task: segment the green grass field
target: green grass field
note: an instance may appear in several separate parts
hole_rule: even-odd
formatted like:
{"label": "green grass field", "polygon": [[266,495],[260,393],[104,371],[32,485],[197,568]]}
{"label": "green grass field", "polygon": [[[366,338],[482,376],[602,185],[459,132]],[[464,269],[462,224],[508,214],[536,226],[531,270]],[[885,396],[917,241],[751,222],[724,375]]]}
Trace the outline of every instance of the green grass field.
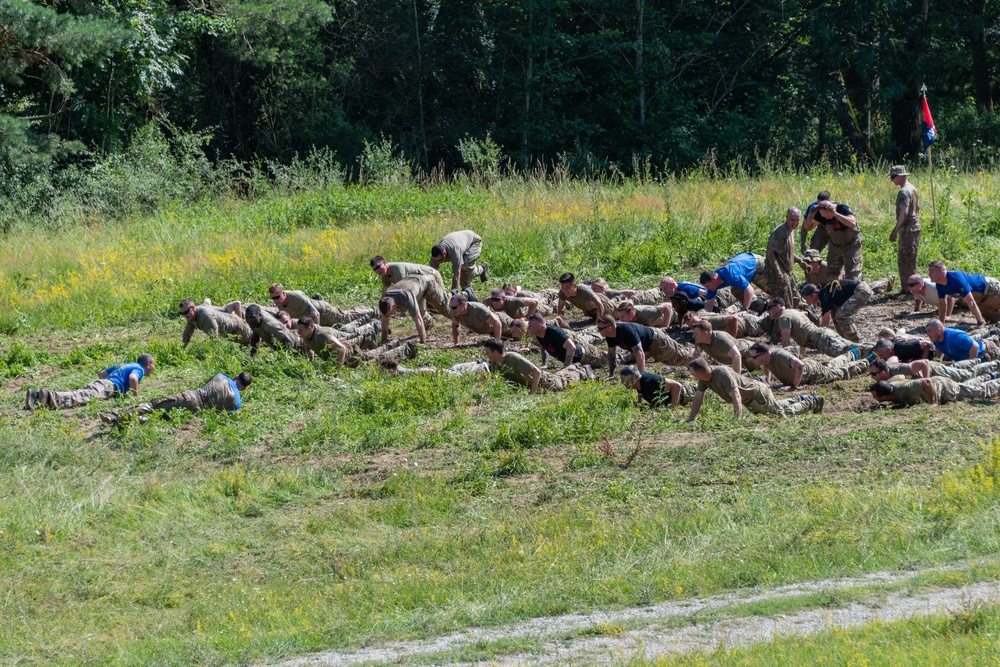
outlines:
{"label": "green grass field", "polygon": [[[184,297],[263,302],[272,281],[322,294],[338,304],[375,303],[379,282],[366,263],[374,253],[392,260],[424,261],[430,245],[447,231],[472,227],[482,234],[492,275],[531,287],[551,287],[562,271],[607,278],[613,285],[648,287],[666,273],[688,278],[738,251],[761,248],[788,205],[805,206],[822,187],[853,206],[865,231],[865,271],[887,276],[895,265],[888,240],[895,189],[880,172],[607,184],[502,181],[493,187],[340,188],[252,202],[224,200],[135,220],[90,220],[60,231],[20,230],[4,238],[0,272],[0,367],[5,399],[0,406],[0,662],[23,664],[246,664],[387,639],[410,638],[564,612],[631,605],[878,570],[936,564],[1000,553],[1000,445],[997,406],[979,403],[883,412],[864,410],[864,380],[822,387],[830,413],[781,422],[754,416],[735,422],[729,408],[711,399],[693,427],[680,414],[636,408],[631,394],[617,384],[591,383],[560,394],[531,396],[491,378],[387,377],[370,368],[347,370],[267,351],[253,359],[235,344],[197,339],[182,350],[176,303]],[[60,413],[23,411],[24,387],[73,388],[91,380],[99,369],[147,351],[157,356],[157,372],[141,385],[147,398],[199,385],[216,372],[250,371],[255,379],[237,415],[178,415],[112,430],[96,419],[107,403]],[[1000,187],[1000,175],[980,173],[938,176],[937,229],[931,221],[929,190],[919,175],[926,231],[920,263],[943,257],[952,267],[999,273],[1000,211],[988,198]],[[442,366],[479,356],[473,347],[421,350],[420,363]]]}

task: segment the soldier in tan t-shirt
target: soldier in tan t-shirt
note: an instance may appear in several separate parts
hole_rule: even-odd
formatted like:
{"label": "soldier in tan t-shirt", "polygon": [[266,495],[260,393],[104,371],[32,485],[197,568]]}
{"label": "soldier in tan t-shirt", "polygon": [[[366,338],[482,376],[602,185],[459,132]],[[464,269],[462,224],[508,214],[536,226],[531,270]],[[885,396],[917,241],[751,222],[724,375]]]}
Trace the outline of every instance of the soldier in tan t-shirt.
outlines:
{"label": "soldier in tan t-shirt", "polygon": [[714,331],[712,325],[708,322],[703,320],[690,326],[697,347],[703,351],[717,363],[724,364],[733,368],[737,374],[742,373],[744,365],[750,370],[756,369],[757,365],[749,355],[750,344],[746,341],[735,339],[727,333],[722,331]]}
{"label": "soldier in tan t-shirt", "polygon": [[428,305],[447,318],[451,318],[447,297],[440,282],[440,277],[426,275],[413,275],[403,279],[389,288],[379,303],[379,310],[381,314],[382,342],[385,342],[390,331],[389,319],[400,312],[405,312],[412,318],[416,326],[420,342],[426,343],[426,330],[433,326],[433,320],[426,310]]}
{"label": "soldier in tan t-shirt", "polygon": [[924,403],[935,405],[971,399],[985,399],[994,398],[1000,395],[1000,380],[991,380],[984,377],[960,383],[944,377],[932,377],[900,382],[879,381],[870,387],[872,397],[878,402],[892,402],[900,405],[909,406]]}
{"label": "soldier in tan t-shirt", "polygon": [[919,198],[917,190],[907,179],[908,173],[903,165],[892,166],[889,175],[890,180],[900,188],[895,203],[895,215],[896,223],[890,235],[890,242],[897,242],[897,262],[900,281],[901,293],[906,294],[906,284],[909,277],[916,273],[918,251],[922,227],[919,218]]}
{"label": "soldier in tan t-shirt", "polygon": [[838,335],[832,330],[815,326],[802,311],[786,308],[783,301],[779,299],[773,299],[767,303],[767,313],[770,318],[777,321],[780,329],[782,346],[789,347],[794,343],[804,349],[809,348],[815,349],[828,356],[834,358],[853,350],[856,358],[862,356],[856,343],[847,340]]}
{"label": "soldier in tan t-shirt", "polygon": [[698,381],[697,392],[692,402],[691,412],[687,421],[692,423],[700,411],[706,390],[710,389],[733,406],[735,418],[741,418],[743,406],[757,414],[771,414],[783,417],[790,417],[808,412],[821,413],[825,400],[820,396],[802,396],[780,400],[776,399],[768,386],[762,383],[738,374],[732,369],[726,366],[712,366],[704,359],[699,358],[690,362],[688,366],[690,372]]}
{"label": "soldier in tan t-shirt", "polygon": [[579,309],[588,317],[596,319],[605,314],[616,317],[615,303],[610,298],[603,294],[597,294],[587,286],[577,284],[575,277],[572,273],[564,273],[560,278],[560,294],[557,309],[557,315],[562,317],[567,302]]}
{"label": "soldier in tan t-shirt", "polygon": [[349,323],[365,317],[373,319],[378,315],[376,309],[369,307],[355,307],[349,310],[342,310],[323,300],[310,298],[304,291],[286,291],[281,283],[275,283],[269,286],[269,292],[272,302],[279,308],[287,312],[293,320],[306,316],[324,326],[330,326]]}
{"label": "soldier in tan t-shirt", "polygon": [[676,323],[676,318],[673,308],[669,302],[652,305],[637,305],[630,299],[625,299],[617,304],[616,308],[618,320],[625,322],[632,322],[655,328],[663,328],[668,327]]}
{"label": "soldier in tan t-shirt", "polygon": [[535,393],[539,388],[551,391],[561,391],[574,382],[587,379],[594,380],[595,376],[590,366],[578,363],[573,363],[553,373],[549,373],[535,366],[532,362],[516,352],[506,352],[502,340],[491,338],[484,343],[485,353],[493,371],[508,381],[529,388],[530,393]]}
{"label": "soldier in tan t-shirt", "polygon": [[768,286],[766,291],[773,297],[781,297],[787,304],[798,305],[799,295],[792,274],[796,258],[794,251],[794,231],[798,228],[801,218],[801,211],[795,207],[791,207],[786,211],[786,220],[772,231],[766,248],[765,265],[765,280]]}
{"label": "soldier in tan t-shirt", "polygon": [[792,391],[803,385],[823,384],[849,379],[863,375],[868,371],[869,362],[865,359],[857,360],[850,354],[843,355],[825,364],[809,359],[801,360],[789,351],[781,348],[772,349],[761,341],[750,346],[750,354],[756,363],[764,369],[766,382],[770,383],[772,376]]}
{"label": "soldier in tan t-shirt", "polygon": [[246,322],[234,315],[213,306],[197,305],[190,299],[185,299],[180,302],[179,307],[180,314],[187,320],[187,324],[182,335],[182,342],[185,349],[189,343],[195,330],[200,329],[213,339],[221,336],[235,341],[244,346],[250,346],[252,335],[250,328]]}
{"label": "soldier in tan t-shirt", "polygon": [[495,311],[504,313],[513,319],[526,319],[537,311],[544,316],[552,315],[553,309],[545,302],[533,297],[523,296],[513,296],[507,295],[503,288],[492,289],[488,305]]}
{"label": "soldier in tan t-shirt", "polygon": [[511,329],[513,319],[503,312],[494,312],[481,303],[477,302],[469,302],[466,294],[461,292],[452,295],[449,304],[452,317],[452,326],[453,344],[458,346],[460,329],[461,324],[476,334],[490,335],[496,338],[512,338]]}

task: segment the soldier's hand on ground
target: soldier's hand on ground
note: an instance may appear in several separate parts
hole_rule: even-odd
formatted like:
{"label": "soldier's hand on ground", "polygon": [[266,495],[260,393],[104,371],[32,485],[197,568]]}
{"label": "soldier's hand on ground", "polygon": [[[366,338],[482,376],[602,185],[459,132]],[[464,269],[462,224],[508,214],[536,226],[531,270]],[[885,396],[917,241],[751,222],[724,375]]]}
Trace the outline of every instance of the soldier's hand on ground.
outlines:
{"label": "soldier's hand on ground", "polygon": [[889,240],[892,244],[897,242],[897,234],[895,230],[889,234]]}

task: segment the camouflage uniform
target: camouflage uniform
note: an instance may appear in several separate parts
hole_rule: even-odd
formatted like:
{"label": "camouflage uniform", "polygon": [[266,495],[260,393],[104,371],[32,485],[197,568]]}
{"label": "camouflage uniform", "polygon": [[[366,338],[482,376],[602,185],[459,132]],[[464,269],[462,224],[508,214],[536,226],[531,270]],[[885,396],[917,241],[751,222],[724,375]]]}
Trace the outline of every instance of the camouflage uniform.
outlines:
{"label": "camouflage uniform", "polygon": [[794,248],[794,230],[789,230],[786,223],[782,223],[772,231],[766,248],[770,258],[765,260],[765,278],[767,285],[765,290],[773,298],[782,298],[789,307],[797,306],[799,302],[799,293],[795,286],[792,271],[795,259]]}
{"label": "camouflage uniform", "polygon": [[[562,391],[571,383],[587,379],[594,379],[594,374],[588,366],[580,363],[573,363],[553,373],[542,371],[538,388],[553,391]],[[509,382],[531,388],[531,375],[536,366],[520,354],[513,352],[506,352],[501,363],[494,365],[492,370],[500,375]]]}
{"label": "camouflage uniform", "polygon": [[47,391],[49,408],[66,409],[78,407],[86,404],[95,399],[107,400],[113,397],[116,391],[116,387],[112,381],[107,379],[99,379],[90,383],[83,388],[71,391]]}
{"label": "camouflage uniform", "polygon": [[[959,382],[964,382],[1000,371],[1000,361],[985,361],[977,358],[946,364],[933,361],[928,362],[931,377],[941,376]],[[909,363],[888,363],[890,376],[916,377]]]}
{"label": "camouflage uniform", "polygon": [[450,319],[449,297],[444,290],[443,284],[439,275],[414,275],[402,279],[387,290],[385,296],[394,300],[399,310],[405,312],[411,316],[415,316],[419,313],[428,329],[433,326],[433,320],[427,310],[428,304],[440,314]]}
{"label": "camouflage uniform", "polygon": [[560,298],[564,301],[574,306],[580,310],[588,317],[594,318],[598,317],[598,309],[603,310],[602,314],[609,315],[617,319],[617,314],[616,310],[617,302],[613,300],[605,294],[600,294],[596,293],[587,285],[578,284],[576,294],[570,298],[560,294]]}
{"label": "camouflage uniform", "polygon": [[236,409],[236,395],[226,376],[220,373],[214,376],[204,385],[200,387],[153,400],[139,407],[138,412],[144,415],[156,410],[166,411],[183,408],[195,412],[206,409],[215,409],[221,411],[231,411]]}
{"label": "camouflage uniform", "polygon": [[[470,286],[473,277],[481,275],[483,270],[482,265],[477,264],[481,254],[482,246],[482,239],[469,229],[448,234],[438,243],[448,254],[447,261],[451,263],[453,268],[453,287],[458,283],[463,290]],[[441,263],[432,258],[430,264],[430,268],[437,269]]]}
{"label": "camouflage uniform", "polygon": [[475,302],[468,302],[466,312],[462,315],[452,314],[453,320],[464,326],[474,333],[493,336],[493,327],[490,321],[494,316],[501,321],[501,337],[505,339],[511,338],[510,330],[513,323],[512,318],[502,311],[494,311],[481,303]]}
{"label": "camouflage uniform", "polygon": [[744,340],[736,340],[726,332],[712,330],[710,342],[706,344],[698,343],[697,346],[716,362],[728,366],[732,365],[731,351],[735,349],[740,353],[742,365],[748,370],[755,370],[758,366],[751,356],[750,351],[751,344]]}
{"label": "camouflage uniform", "polygon": [[791,309],[785,309],[778,320],[780,330],[790,330],[791,339],[803,348],[813,348],[830,357],[837,357],[855,348],[855,344],[841,337],[829,329],[815,326],[802,311]]}
{"label": "camouflage uniform", "polygon": [[261,323],[256,327],[251,327],[251,344],[256,350],[262,342],[274,349],[283,349],[296,350],[301,348],[301,340],[296,332],[286,327],[281,321],[262,309]]}
{"label": "camouflage uniform", "polygon": [[896,219],[905,212],[905,221],[897,233],[897,263],[901,290],[906,293],[907,278],[917,273],[917,259],[922,228],[919,219],[919,197],[915,186],[908,182],[898,191],[895,205]]}
{"label": "camouflage uniform", "polygon": [[[863,375],[868,372],[869,362],[864,359],[857,361],[853,360],[853,355],[843,355],[826,364],[822,364],[814,360],[808,359],[801,360],[804,365],[801,381],[798,385],[807,385],[824,384],[849,379]],[[766,366],[771,371],[772,375],[785,385],[794,385],[795,371],[792,361],[797,358],[789,351],[785,349],[773,349],[771,353],[769,362]]]}
{"label": "camouflage uniform", "polygon": [[185,345],[189,343],[196,328],[201,330],[214,339],[221,335],[225,338],[231,338],[242,345],[251,346],[252,332],[248,324],[243,320],[232,314],[211,306],[199,305],[196,309],[195,320],[188,320],[182,336],[182,341]]}
{"label": "camouflage uniform", "polygon": [[[983,381],[979,379],[961,383],[944,377],[933,377],[929,378],[936,391],[939,404],[944,404],[960,400],[993,398],[1000,395],[1000,380],[993,380]],[[931,400],[923,390],[919,380],[913,380],[894,384],[893,395],[895,402],[904,405],[914,405],[920,403],[930,403]]]}
{"label": "camouflage uniform", "polygon": [[300,290],[286,291],[287,299],[286,305],[281,307],[294,320],[309,314],[310,307],[314,308],[320,315],[320,326],[332,326],[338,324],[345,324],[366,316],[370,318],[378,318],[378,312],[376,308],[358,306],[346,311],[340,309],[325,301],[312,299]]}
{"label": "camouflage uniform", "polygon": [[710,388],[727,403],[733,403],[731,394],[734,389],[739,390],[742,406],[755,414],[771,414],[783,417],[790,417],[812,411],[818,406],[815,396],[805,396],[776,400],[770,388],[760,382],[736,374],[734,370],[726,366],[713,366],[710,382],[698,381],[698,391],[703,392]]}

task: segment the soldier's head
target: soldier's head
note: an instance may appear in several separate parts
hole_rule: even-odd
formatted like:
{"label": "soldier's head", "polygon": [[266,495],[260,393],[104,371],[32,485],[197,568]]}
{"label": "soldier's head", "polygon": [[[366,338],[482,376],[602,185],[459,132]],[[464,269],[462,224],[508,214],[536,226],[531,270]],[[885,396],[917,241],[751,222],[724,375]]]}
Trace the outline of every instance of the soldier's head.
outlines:
{"label": "soldier's head", "polygon": [[640,371],[633,365],[627,365],[622,368],[620,372],[620,377],[623,385],[632,389],[637,389],[641,378]]}
{"label": "soldier's head", "polygon": [[287,305],[288,298],[285,289],[281,283],[274,283],[269,286],[269,295],[274,304],[280,308]]}
{"label": "soldier's head", "polygon": [[625,322],[634,322],[636,318],[635,306],[631,300],[627,299],[618,303],[616,307],[616,312],[619,320]]}
{"label": "soldier's head", "polygon": [[660,281],[659,289],[665,298],[670,299],[677,291],[678,286],[677,282],[674,278],[667,276]]}
{"label": "soldier's head", "polygon": [[482,344],[487,358],[491,363],[498,363],[502,361],[505,353],[505,347],[502,340],[495,338],[490,338]]}
{"label": "soldier's head", "polygon": [[770,362],[771,356],[771,349],[767,344],[757,341],[749,348],[749,353],[752,359],[756,362],[758,366],[763,366]]}
{"label": "soldier's head", "polygon": [[873,353],[880,359],[887,361],[893,357],[895,353],[894,350],[894,343],[889,338],[880,338],[876,343],[873,349]]}
{"label": "soldier's head", "polygon": [[242,391],[251,385],[252,381],[252,377],[250,373],[246,371],[243,371],[234,378],[234,382],[237,384],[238,388]]}
{"label": "soldier's head", "polygon": [[825,212],[835,211],[836,205],[831,199],[831,193],[827,190],[823,190],[818,193],[816,201],[817,202],[816,209],[817,214]]}
{"label": "soldier's head", "polygon": [[502,289],[506,296],[517,296],[518,292],[517,287],[513,284],[508,282],[503,285]]}
{"label": "soldier's head", "polygon": [[311,317],[305,316],[301,316],[295,323],[295,327],[297,332],[302,338],[307,340],[311,338],[315,330],[315,325]]}
{"label": "soldier's head", "polygon": [[887,381],[884,380],[873,383],[869,388],[872,396],[877,402],[890,402],[894,400],[894,385]]}
{"label": "soldier's head", "polygon": [[378,255],[370,259],[370,265],[376,274],[383,276],[387,275],[389,273],[389,269],[385,260],[382,256]]}
{"label": "soldier's head", "polygon": [[604,314],[597,319],[596,325],[600,335],[606,338],[615,337],[617,332],[616,320],[611,315]]}
{"label": "soldier's head", "polygon": [[712,370],[710,364],[703,358],[699,357],[699,358],[694,359],[688,363],[688,368],[691,375],[700,381],[711,381]]}
{"label": "soldier's head", "polygon": [[877,382],[887,380],[891,377],[890,369],[887,362],[881,358],[877,358],[870,362],[868,373],[873,382]]}
{"label": "soldier's head", "polygon": [[789,230],[793,230],[798,227],[801,219],[801,210],[798,208],[793,206],[788,208],[786,212],[786,218],[785,222],[786,226]]}
{"label": "soldier's head", "polygon": [[263,312],[259,305],[255,304],[251,304],[246,309],[244,315],[245,320],[250,327],[254,328],[260,326],[263,318]]}
{"label": "soldier's head", "polygon": [[378,305],[380,313],[386,317],[394,315],[399,310],[394,298],[388,296],[381,299]]}
{"label": "soldier's head", "polygon": [[468,296],[463,292],[458,292],[450,296],[451,298],[449,304],[450,310],[457,315],[464,315],[468,310]]}
{"label": "soldier's head", "polygon": [[576,279],[573,273],[567,272],[559,276],[560,290],[564,296],[575,296],[577,289]]}
{"label": "soldier's head", "polygon": [[928,270],[929,276],[932,281],[936,283],[942,283],[946,282],[947,267],[943,261],[938,260],[930,263]]}
{"label": "soldier's head", "polygon": [[517,318],[512,321],[509,328],[509,332],[512,339],[519,340],[528,335],[528,324],[526,320],[522,318]]}
{"label": "soldier's head", "polygon": [[817,194],[816,199],[817,202],[823,202],[831,200],[831,193],[827,190],[822,190]]}
{"label": "soldier's head", "polygon": [[507,296],[503,288],[496,288],[492,290],[489,298],[489,302],[492,309],[497,311],[502,310],[506,302]]}
{"label": "soldier's head", "polygon": [[704,270],[700,276],[699,281],[702,286],[709,290],[717,290],[722,284],[722,278],[719,276],[717,271],[711,270]]}
{"label": "soldier's head", "polygon": [[197,315],[197,307],[192,299],[186,298],[179,303],[179,313],[188,320],[194,320]]}
{"label": "soldier's head", "polygon": [[599,277],[591,280],[589,284],[592,290],[596,293],[606,293],[609,287],[607,282],[603,277]]}
{"label": "soldier's head", "polygon": [[691,299],[685,292],[677,291],[670,298],[670,302],[671,306],[681,317],[690,311],[692,313],[699,308],[692,310]]}
{"label": "soldier's head", "polygon": [[907,286],[910,293],[914,295],[925,295],[927,285],[919,274],[912,274],[907,280]]}
{"label": "soldier's head", "polygon": [[775,320],[780,318],[785,309],[785,304],[782,298],[774,298],[767,302],[765,307],[769,317]]}
{"label": "soldier's head", "polygon": [[896,165],[891,168],[888,176],[893,183],[901,187],[906,184],[908,173],[904,165]]}
{"label": "soldier's head", "polygon": [[155,367],[155,360],[153,356],[149,354],[141,354],[137,359],[137,363],[143,368],[145,375],[150,375],[153,371]]}
{"label": "soldier's head", "polygon": [[547,328],[547,325],[542,315],[536,312],[528,318],[528,333],[533,336],[543,336]]}
{"label": "soldier's head", "polygon": [[817,272],[821,269],[822,259],[820,251],[815,249],[809,249],[804,253],[803,260],[810,264],[810,270],[813,272]]}
{"label": "soldier's head", "polygon": [[933,319],[927,323],[926,330],[928,337],[932,342],[939,342],[943,340],[945,331],[945,328],[941,320]]}
{"label": "soldier's head", "polygon": [[283,310],[279,310],[276,317],[287,329],[293,329],[293,324],[292,319],[289,313]]}
{"label": "soldier's head", "polygon": [[820,303],[819,288],[814,284],[807,284],[802,288],[801,295],[804,300],[811,305],[816,305]]}
{"label": "soldier's head", "polygon": [[446,249],[441,245],[434,245],[431,249],[431,258],[439,263],[444,261],[448,259],[448,253]]}
{"label": "soldier's head", "polygon": [[690,330],[697,344],[710,344],[712,338],[713,328],[711,322],[699,319],[700,320],[690,325]]}
{"label": "soldier's head", "polygon": [[682,326],[690,327],[697,323],[703,321],[694,311],[690,311],[683,314],[681,318],[681,322]]}

